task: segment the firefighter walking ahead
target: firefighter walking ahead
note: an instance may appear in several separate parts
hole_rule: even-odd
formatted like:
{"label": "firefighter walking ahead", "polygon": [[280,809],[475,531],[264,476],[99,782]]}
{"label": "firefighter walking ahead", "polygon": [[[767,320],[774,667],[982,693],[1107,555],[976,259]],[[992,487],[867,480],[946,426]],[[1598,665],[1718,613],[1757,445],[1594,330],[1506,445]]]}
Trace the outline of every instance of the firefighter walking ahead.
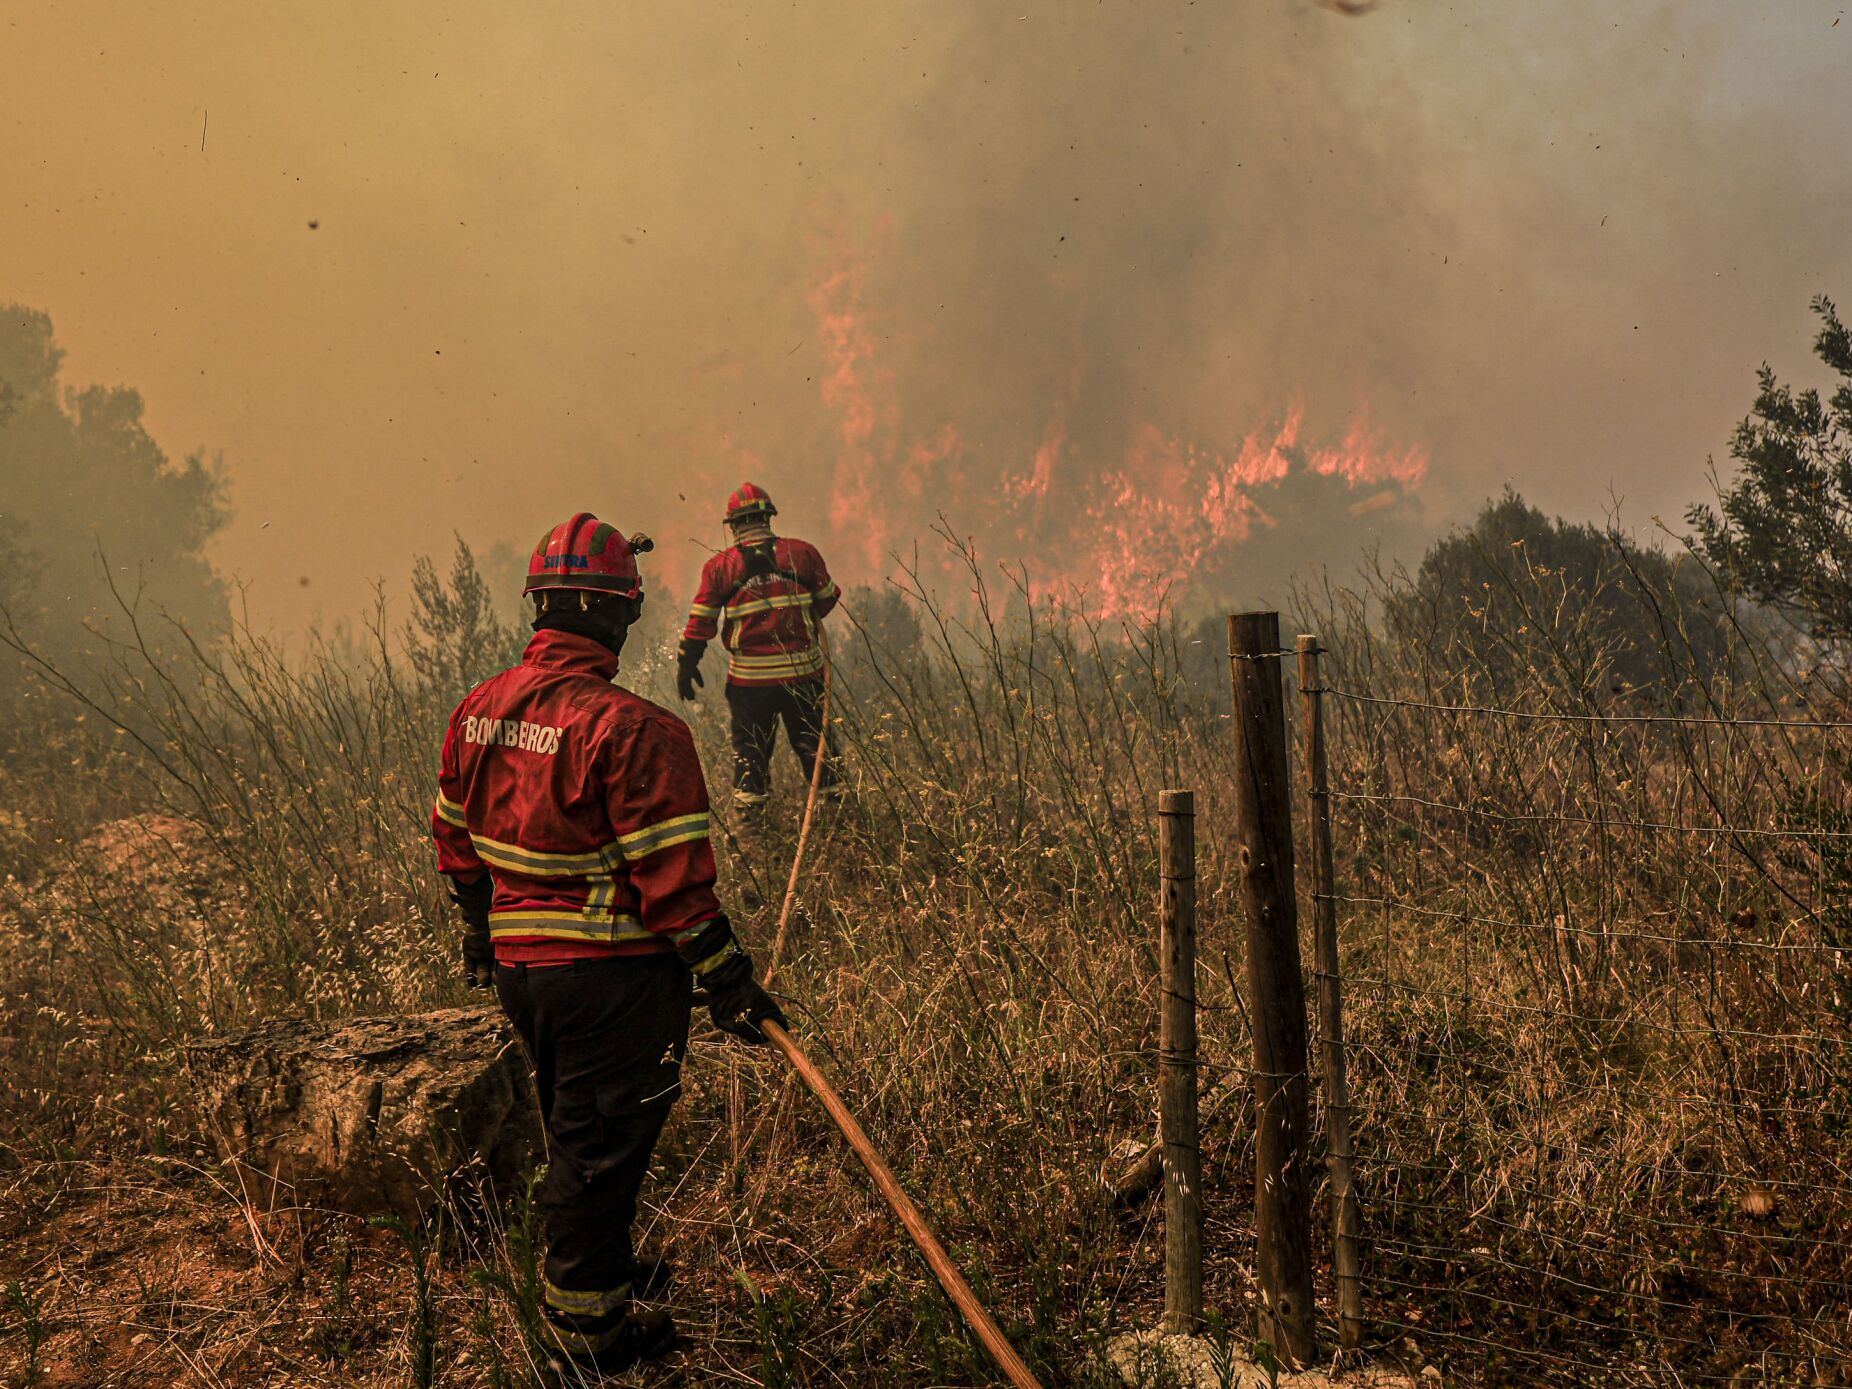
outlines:
{"label": "firefighter walking ahead", "polygon": [[824,719],[824,654],[820,642],[820,623],[841,597],[817,548],[805,541],[773,534],[770,518],[778,513],[766,491],[747,482],[729,496],[725,519],[735,543],[706,561],[679,649],[677,690],[684,701],[694,700],[696,687],[705,685],[699,667],[708,642],[719,634],[728,654],[726,694],[731,718],[735,803],[748,813],[760,810],[769,799],[771,759],[781,721],[808,782],[821,748],[824,760],[818,778],[819,794],[835,795],[840,789]]}
{"label": "firefighter walking ahead", "polygon": [[479,685],[456,707],[444,738],[434,824],[439,860],[465,921],[463,960],[472,987],[494,987],[534,1067],[550,1157],[539,1201],[545,1237],[545,1317],[560,1373],[597,1377],[663,1354],[674,1342],[674,1325],[665,1312],[632,1310],[632,1296],[661,1284],[667,1266],[636,1258],[631,1235],[638,1193],[667,1114],[678,1096],[693,985],[704,986],[715,1026],[748,1041],[764,1042],[757,1023],[784,1017],[761,987],[716,897],[707,790],[691,735],[681,718],[612,683],[626,635],[644,600],[635,554],[650,547],[581,512],[544,536],[532,557],[524,593],[535,600],[534,636],[519,664]]}

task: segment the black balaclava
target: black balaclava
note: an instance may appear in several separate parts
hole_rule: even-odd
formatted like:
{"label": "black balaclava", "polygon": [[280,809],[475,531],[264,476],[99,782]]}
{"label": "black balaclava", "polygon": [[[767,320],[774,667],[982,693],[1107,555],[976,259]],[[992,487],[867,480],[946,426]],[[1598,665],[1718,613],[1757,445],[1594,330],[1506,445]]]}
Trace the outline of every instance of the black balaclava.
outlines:
{"label": "black balaclava", "polygon": [[588,637],[598,642],[616,655],[621,653],[629,628],[636,620],[642,605],[641,596],[634,600],[621,597],[589,595],[586,605],[582,607],[579,593],[570,591],[555,591],[543,595],[546,606],[537,606],[533,626],[535,631],[556,630],[569,632]]}

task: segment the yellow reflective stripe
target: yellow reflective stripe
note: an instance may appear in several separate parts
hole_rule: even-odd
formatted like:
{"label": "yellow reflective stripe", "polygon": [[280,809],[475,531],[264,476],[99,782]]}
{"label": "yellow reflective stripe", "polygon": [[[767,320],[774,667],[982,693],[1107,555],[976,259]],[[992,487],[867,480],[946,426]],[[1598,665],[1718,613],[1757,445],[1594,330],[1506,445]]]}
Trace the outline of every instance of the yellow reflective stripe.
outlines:
{"label": "yellow reflective stripe", "polygon": [[655,938],[636,917],[628,915],[610,915],[603,912],[536,909],[490,913],[491,938],[528,937],[593,941],[609,943],[648,940]]}
{"label": "yellow reflective stripe", "polygon": [[543,1279],[545,1302],[549,1308],[575,1316],[598,1316],[606,1314],[624,1305],[631,1298],[631,1286],[628,1282],[606,1291],[579,1291],[562,1289]]}
{"label": "yellow reflective stripe", "polygon": [[490,914],[491,922],[511,921],[516,919],[551,920],[574,920],[609,923],[614,920],[634,923],[636,918],[628,916],[617,916],[611,913],[587,908],[576,909],[568,907],[552,908],[532,908],[493,910]]}
{"label": "yellow reflective stripe", "polygon": [[616,1342],[626,1323],[621,1319],[612,1326],[596,1333],[587,1334],[567,1329],[548,1320],[545,1327],[547,1336],[560,1350],[577,1355],[596,1355],[608,1349]]}
{"label": "yellow reflective stripe", "polygon": [[530,876],[586,876],[606,871],[613,865],[616,845],[606,845],[595,851],[572,854],[549,853],[505,843],[472,833],[471,838],[479,856],[491,865]]}
{"label": "yellow reflective stripe", "polygon": [[658,823],[622,836],[618,840],[619,848],[627,861],[634,862],[663,849],[709,836],[709,817],[707,812],[698,812]]}
{"label": "yellow reflective stripe", "polygon": [[721,612],[719,607],[711,606],[698,603],[693,603],[690,610],[693,617],[712,618],[718,617]]}
{"label": "yellow reflective stripe", "polygon": [[730,666],[746,668],[767,668],[812,662],[821,663],[821,652],[818,648],[812,647],[805,650],[772,654],[758,654],[734,652],[729,653]]}
{"label": "yellow reflective stripe", "polygon": [[434,811],[437,817],[454,826],[467,830],[468,826],[463,807],[451,801],[440,792],[435,803]]}
{"label": "yellow reflective stripe", "polygon": [[741,950],[736,940],[729,940],[722,949],[690,967],[692,972],[698,976],[705,975],[719,965],[740,954]]}
{"label": "yellow reflective stripe", "polygon": [[807,592],[797,594],[773,596],[730,605],[727,610],[728,618],[735,619],[747,615],[770,611],[774,609],[807,606],[813,601],[813,595]]}
{"label": "yellow reflective stripe", "polygon": [[615,897],[615,881],[608,877],[600,877],[593,880],[584,909],[586,914],[600,919],[609,918]]}
{"label": "yellow reflective stripe", "polygon": [[815,597],[820,599],[837,596],[840,591],[836,583],[832,580],[816,593]]}
{"label": "yellow reflective stripe", "polygon": [[819,673],[823,668],[822,653],[818,652],[807,656],[770,658],[756,657],[746,658],[734,657],[729,660],[729,673],[744,676],[807,675]]}

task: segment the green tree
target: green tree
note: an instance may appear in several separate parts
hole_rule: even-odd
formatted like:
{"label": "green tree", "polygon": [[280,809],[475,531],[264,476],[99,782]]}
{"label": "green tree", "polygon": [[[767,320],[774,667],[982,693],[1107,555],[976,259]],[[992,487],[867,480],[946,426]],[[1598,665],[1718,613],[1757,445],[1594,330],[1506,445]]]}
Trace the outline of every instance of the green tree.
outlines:
{"label": "green tree", "polygon": [[1723,670],[1728,659],[1727,613],[1713,582],[1696,563],[1676,563],[1659,548],[1639,544],[1615,530],[1549,517],[1509,489],[1485,505],[1470,528],[1452,533],[1431,546],[1412,579],[1391,589],[1385,601],[1389,629],[1399,640],[1427,651],[1432,669],[1452,670],[1480,687],[1476,693],[1497,697],[1517,694],[1546,675],[1548,687],[1572,689],[1592,698],[1710,678]]}
{"label": "green tree", "polygon": [[38,580],[38,567],[24,541],[24,525],[14,517],[0,513],[0,610],[13,611],[22,609]]}
{"label": "green tree", "polygon": [[[47,315],[17,306],[0,306],[0,546],[0,603],[21,634],[63,657],[89,648],[91,631],[124,636],[123,602],[134,604],[144,620],[163,612],[209,643],[227,621],[226,588],[204,555],[205,545],[227,520],[220,474],[197,454],[175,464],[144,428],[142,398],[132,389],[109,387],[68,388],[59,381],[62,358]],[[165,624],[148,622],[149,635],[159,641]]]}
{"label": "green tree", "polygon": [[519,660],[527,634],[504,617],[470,547],[458,534],[447,583],[430,558],[418,556],[412,572],[413,611],[405,636],[408,657],[422,689],[452,703],[476,684]]}
{"label": "green tree", "polygon": [[1852,337],[1829,299],[1821,295],[1811,306],[1822,322],[1813,349],[1839,383],[1827,399],[1816,389],[1797,391],[1781,383],[1764,363],[1752,412],[1734,431],[1729,450],[1741,469],[1733,485],[1720,491],[1718,507],[1696,506],[1687,514],[1702,553],[1737,590],[1792,618],[1819,640],[1842,641],[1852,636]]}

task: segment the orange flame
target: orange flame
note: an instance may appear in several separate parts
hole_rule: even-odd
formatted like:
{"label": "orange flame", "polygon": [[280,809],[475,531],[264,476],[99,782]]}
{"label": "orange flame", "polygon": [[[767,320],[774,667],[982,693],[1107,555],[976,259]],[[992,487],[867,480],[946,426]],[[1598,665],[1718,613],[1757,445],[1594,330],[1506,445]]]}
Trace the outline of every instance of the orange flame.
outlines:
{"label": "orange flame", "polygon": [[[1296,474],[1338,479],[1350,490],[1373,489],[1369,510],[1422,484],[1429,458],[1420,446],[1393,447],[1360,402],[1338,443],[1304,443],[1306,408],[1298,399],[1226,453],[1173,435],[1149,421],[1136,424],[1114,462],[1079,456],[1070,434],[1069,415],[1081,392],[1081,372],[1072,371],[1067,399],[1051,413],[1025,466],[1003,471],[994,497],[972,495],[966,482],[967,450],[956,424],[942,420],[910,436],[903,430],[897,380],[878,352],[882,337],[871,325],[867,299],[868,258],[838,241],[808,294],[823,350],[822,403],[835,414],[839,448],[830,483],[828,553],[847,581],[874,580],[889,570],[896,545],[917,539],[941,511],[957,525],[979,525],[978,538],[999,552],[1012,547],[1028,562],[1037,596],[1074,598],[1105,618],[1147,616],[1166,593],[1193,579],[1213,576],[1257,527],[1274,525],[1261,499]],[[878,243],[892,238],[892,222],[886,219],[874,229]]]}
{"label": "orange flame", "polygon": [[1317,474],[1341,476],[1353,487],[1392,482],[1405,489],[1413,489],[1425,479],[1429,461],[1425,450],[1416,445],[1398,453],[1387,447],[1370,420],[1367,404],[1360,404],[1352,417],[1344,441],[1335,448],[1313,451],[1309,461],[1310,470]]}
{"label": "orange flame", "polygon": [[[874,492],[876,470],[891,460],[899,424],[898,394],[892,370],[877,359],[877,339],[866,322],[865,300],[866,261],[843,249],[813,284],[806,299],[817,321],[825,364],[820,390],[824,404],[837,412],[841,450],[834,472],[829,502],[829,520],[839,542],[854,536],[859,559],[867,569],[878,573],[884,568],[893,536],[884,502]],[[891,232],[891,222],[884,221],[875,231],[884,240]]]}

